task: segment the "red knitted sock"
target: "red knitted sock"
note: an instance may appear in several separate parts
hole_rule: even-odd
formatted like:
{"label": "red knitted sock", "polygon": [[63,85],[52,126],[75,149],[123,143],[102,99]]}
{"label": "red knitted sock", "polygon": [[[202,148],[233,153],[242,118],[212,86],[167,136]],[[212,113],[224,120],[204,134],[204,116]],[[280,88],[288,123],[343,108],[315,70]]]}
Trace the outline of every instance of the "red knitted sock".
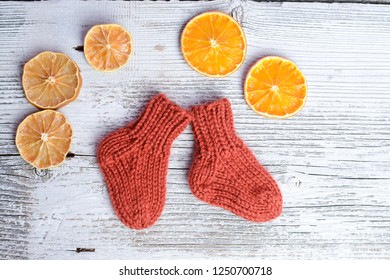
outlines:
{"label": "red knitted sock", "polygon": [[160,216],[165,204],[166,188],[166,178],[171,145],[175,138],[183,131],[190,121],[191,115],[169,100],[161,93],[153,98],[137,121],[108,135],[100,144],[98,150],[98,162],[105,178],[113,206],[118,216],[124,224],[133,229],[142,229],[153,225]]}
{"label": "red knitted sock", "polygon": [[234,128],[232,111],[230,106],[230,102],[226,99],[222,99],[215,102],[201,106],[193,107],[193,127],[196,143],[195,158],[190,172],[189,181],[192,192],[200,199],[210,204],[224,208],[248,220],[259,222],[264,222],[275,218],[281,214],[282,206],[282,195],[276,183],[269,173],[259,164],[255,156],[237,136]]}

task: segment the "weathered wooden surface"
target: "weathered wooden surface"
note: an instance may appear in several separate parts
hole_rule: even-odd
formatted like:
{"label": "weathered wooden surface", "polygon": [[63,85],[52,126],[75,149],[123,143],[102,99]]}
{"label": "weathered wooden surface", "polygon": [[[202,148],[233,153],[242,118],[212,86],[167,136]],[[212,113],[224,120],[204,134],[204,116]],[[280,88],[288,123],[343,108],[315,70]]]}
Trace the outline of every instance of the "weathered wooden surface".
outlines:
{"label": "weathered wooden surface", "polygon": [[[36,259],[191,258],[240,257],[325,259],[342,258],[390,258],[390,7],[385,5],[273,3],[215,1],[201,3],[185,2],[87,2],[57,1],[53,2],[0,2],[0,259]],[[270,223],[256,224],[245,221],[221,209],[202,203],[191,194],[186,179],[193,148],[193,137],[189,126],[173,145],[167,185],[167,201],[163,214],[155,226],[143,231],[134,231],[123,226],[112,209],[103,179],[97,166],[95,154],[96,146],[105,134],[135,119],[151,96],[159,91],[164,92],[173,100],[184,107],[227,96],[232,103],[237,131],[279,183],[284,196],[284,210],[281,217]],[[65,52],[80,65],[85,84],[78,99],[61,110],[69,118],[74,128],[74,144],[71,150],[76,156],[67,160],[63,166],[46,172],[38,172],[21,159],[14,144],[15,129],[22,119],[37,110],[26,101],[21,86],[21,71],[24,63],[42,50]],[[206,78],[191,70],[182,59],[179,47],[179,36],[184,23],[199,12],[216,9],[231,13],[242,23],[249,44],[247,58],[240,70],[230,77],[222,79]],[[244,103],[242,87],[243,79],[251,64],[264,55],[278,55],[290,58],[299,65],[308,79],[309,93],[307,104],[300,114],[288,120],[268,120],[257,115]],[[134,36],[135,52],[128,66],[118,72],[107,74],[97,72],[88,65],[82,53],[73,49],[82,44],[84,35],[93,24],[115,22],[126,27]],[[96,248],[94,253],[75,253],[76,247]]]}

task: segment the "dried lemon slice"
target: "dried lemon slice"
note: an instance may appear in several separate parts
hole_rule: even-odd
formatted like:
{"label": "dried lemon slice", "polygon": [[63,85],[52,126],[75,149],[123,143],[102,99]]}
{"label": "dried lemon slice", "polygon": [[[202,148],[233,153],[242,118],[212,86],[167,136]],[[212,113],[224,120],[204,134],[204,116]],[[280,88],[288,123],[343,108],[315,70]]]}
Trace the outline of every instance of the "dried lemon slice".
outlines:
{"label": "dried lemon slice", "polygon": [[45,169],[57,166],[63,163],[70,148],[72,140],[72,127],[63,114],[59,112],[51,110],[45,110],[30,115],[25,118],[18,127],[16,135],[16,145],[22,158],[35,167],[41,169]]}
{"label": "dried lemon slice", "polygon": [[95,69],[101,71],[108,72],[117,70],[125,65],[128,61],[132,53],[132,39],[130,34],[126,29],[119,25],[115,24],[104,24],[102,25],[95,25],[89,30],[85,38],[84,45],[84,54],[89,64]]}
{"label": "dried lemon slice", "polygon": [[22,79],[22,83],[26,97],[30,103],[41,109],[57,109],[62,107],[76,99],[79,94],[82,84],[82,78],[77,64],[66,55],[61,53],[43,52],[36,56],[25,64]]}

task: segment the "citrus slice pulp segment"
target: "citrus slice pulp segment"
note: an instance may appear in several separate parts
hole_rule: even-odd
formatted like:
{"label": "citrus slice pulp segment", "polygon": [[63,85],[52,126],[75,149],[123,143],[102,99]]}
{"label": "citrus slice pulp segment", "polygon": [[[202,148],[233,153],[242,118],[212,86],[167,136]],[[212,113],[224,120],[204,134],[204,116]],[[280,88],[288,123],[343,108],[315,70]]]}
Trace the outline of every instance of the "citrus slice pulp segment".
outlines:
{"label": "citrus slice pulp segment", "polygon": [[85,38],[84,45],[84,53],[89,64],[95,69],[101,71],[114,71],[124,66],[128,61],[132,53],[132,39],[130,34],[126,29],[119,25],[115,24],[105,24],[101,25],[95,25],[89,30]]}
{"label": "citrus slice pulp segment", "polygon": [[249,106],[257,113],[264,116],[272,118],[286,118],[294,115],[302,109],[305,103],[307,95],[307,87],[305,78],[297,66],[292,62],[286,59],[279,57],[265,57],[256,62],[249,71],[247,75],[244,88],[245,98]]}
{"label": "citrus slice pulp segment", "polygon": [[258,90],[253,92],[252,92],[248,94],[247,98],[250,104],[254,104],[259,103],[259,102],[270,94],[270,91],[268,90]]}
{"label": "citrus slice pulp segment", "polygon": [[73,134],[71,126],[63,114],[52,110],[45,110],[30,115],[25,118],[18,127],[16,135],[16,145],[22,158],[35,167],[41,169],[45,169],[57,166],[63,163],[70,148]]}
{"label": "citrus slice pulp segment", "polygon": [[77,64],[64,54],[60,53],[44,52],[39,54],[25,64],[23,73],[22,82],[26,97],[30,103],[41,109],[57,109],[62,107],[76,99],[80,91],[82,83],[81,75]]}
{"label": "citrus slice pulp segment", "polygon": [[225,77],[235,72],[241,65],[245,59],[246,49],[246,41],[244,33],[239,24],[230,16],[221,12],[215,11],[211,11],[199,15],[190,20],[185,27],[182,33],[181,40],[181,49],[185,60],[193,69],[202,74],[211,77]]}

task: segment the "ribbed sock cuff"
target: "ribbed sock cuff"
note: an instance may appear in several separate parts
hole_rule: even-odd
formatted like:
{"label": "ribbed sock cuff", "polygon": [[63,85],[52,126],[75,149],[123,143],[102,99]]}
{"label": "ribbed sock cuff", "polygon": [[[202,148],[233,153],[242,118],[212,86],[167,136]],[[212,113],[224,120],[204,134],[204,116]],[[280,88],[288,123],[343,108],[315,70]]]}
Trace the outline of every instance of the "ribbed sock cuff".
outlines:
{"label": "ribbed sock cuff", "polygon": [[144,140],[158,145],[162,145],[166,143],[170,143],[184,130],[191,120],[191,114],[170,100],[163,94],[158,94],[150,101],[142,114],[137,121],[132,132],[139,139],[146,139]]}
{"label": "ribbed sock cuff", "polygon": [[208,150],[225,150],[234,147],[237,139],[234,127],[233,115],[230,103],[228,99],[224,98],[201,106],[195,106],[192,108],[193,120],[193,128],[196,140],[201,150],[205,151]]}

